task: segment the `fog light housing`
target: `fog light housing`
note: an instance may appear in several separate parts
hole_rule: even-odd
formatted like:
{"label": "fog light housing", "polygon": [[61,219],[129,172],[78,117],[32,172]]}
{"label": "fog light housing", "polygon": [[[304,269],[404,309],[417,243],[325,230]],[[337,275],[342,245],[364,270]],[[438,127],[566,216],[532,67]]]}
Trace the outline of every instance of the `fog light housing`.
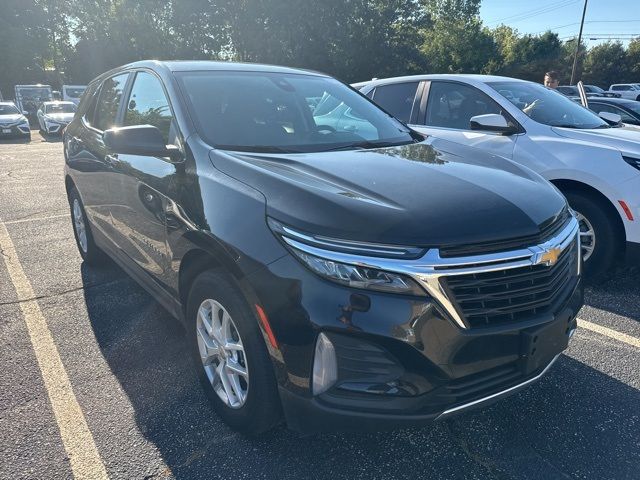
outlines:
{"label": "fog light housing", "polygon": [[318,395],[328,390],[337,380],[337,360],[334,346],[329,339],[324,333],[320,333],[317,339],[315,349],[312,380],[312,391],[313,395]]}

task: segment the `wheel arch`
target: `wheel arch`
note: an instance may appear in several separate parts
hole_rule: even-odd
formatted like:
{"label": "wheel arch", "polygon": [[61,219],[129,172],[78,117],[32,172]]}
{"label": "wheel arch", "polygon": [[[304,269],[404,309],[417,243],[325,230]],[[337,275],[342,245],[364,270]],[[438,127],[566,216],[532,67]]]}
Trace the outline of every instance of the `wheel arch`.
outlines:
{"label": "wheel arch", "polygon": [[585,183],[576,180],[560,179],[554,179],[550,182],[555,185],[563,194],[570,191],[576,193],[581,193],[586,194],[603,206],[607,212],[607,216],[613,220],[614,225],[619,245],[620,251],[624,251],[626,236],[626,231],[621,217],[616,207],[607,196],[595,188]]}

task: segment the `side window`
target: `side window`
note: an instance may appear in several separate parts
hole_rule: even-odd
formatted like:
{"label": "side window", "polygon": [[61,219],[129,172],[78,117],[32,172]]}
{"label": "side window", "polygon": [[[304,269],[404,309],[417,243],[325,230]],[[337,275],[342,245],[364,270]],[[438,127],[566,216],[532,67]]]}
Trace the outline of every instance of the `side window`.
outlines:
{"label": "side window", "polygon": [[467,85],[451,82],[432,82],[429,91],[426,114],[426,125],[456,129],[466,130],[470,129],[470,119],[476,115],[491,114],[503,114],[502,110],[499,105],[478,89]]}
{"label": "side window", "polygon": [[632,117],[632,116],[623,110],[611,105],[605,104],[591,104],[591,110],[598,114],[601,112],[606,112],[616,114],[621,116],[621,121],[625,123],[634,123],[638,121]]}
{"label": "side window", "polygon": [[127,105],[124,122],[124,126],[137,125],[152,125],[156,127],[161,131],[166,143],[169,143],[171,125],[173,120],[171,109],[160,80],[152,74],[145,72],[139,72],[136,75]]}
{"label": "side window", "polygon": [[129,74],[124,73],[105,80],[102,85],[98,99],[92,125],[96,128],[103,131],[113,127],[115,124],[118,111],[124,88]]}
{"label": "side window", "polygon": [[418,86],[418,82],[410,82],[380,86],[376,88],[372,98],[379,105],[388,112],[400,120],[406,123],[410,122],[415,97]]}

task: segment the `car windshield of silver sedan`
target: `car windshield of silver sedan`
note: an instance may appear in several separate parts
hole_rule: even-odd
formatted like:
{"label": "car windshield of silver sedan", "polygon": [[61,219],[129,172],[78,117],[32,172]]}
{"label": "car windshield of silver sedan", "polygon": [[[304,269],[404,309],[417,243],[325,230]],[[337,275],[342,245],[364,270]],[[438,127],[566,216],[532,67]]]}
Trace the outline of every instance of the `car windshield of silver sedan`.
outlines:
{"label": "car windshield of silver sedan", "polygon": [[321,76],[265,72],[200,71],[196,72],[177,72],[177,77],[200,136],[210,144],[221,149],[270,153],[297,153],[384,147],[412,143],[421,139],[417,134],[373,104],[367,99],[335,79]]}
{"label": "car windshield of silver sedan", "polygon": [[45,106],[45,113],[48,114],[69,113],[73,113],[77,110],[74,104],[68,103],[70,104],[51,104]]}
{"label": "car windshield of silver sedan", "polygon": [[18,109],[13,105],[0,105],[0,115],[13,115],[18,114],[20,113]]}
{"label": "car windshield of silver sedan", "polygon": [[560,127],[581,129],[610,128],[608,124],[594,113],[554,90],[533,83],[515,82],[491,82],[490,86],[535,121],[546,125]]}

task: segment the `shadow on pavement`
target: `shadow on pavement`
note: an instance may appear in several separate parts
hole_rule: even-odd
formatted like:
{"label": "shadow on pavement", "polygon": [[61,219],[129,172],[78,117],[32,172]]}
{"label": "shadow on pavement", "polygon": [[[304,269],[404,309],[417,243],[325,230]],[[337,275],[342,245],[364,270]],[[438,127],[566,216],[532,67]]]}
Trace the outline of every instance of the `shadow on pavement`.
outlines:
{"label": "shadow on pavement", "polygon": [[[586,478],[611,479],[635,478],[640,470],[640,391],[566,356],[561,358],[546,377],[536,385],[483,411],[469,413],[428,428],[376,433],[353,433],[302,437],[282,427],[258,439],[248,439],[228,429],[209,408],[206,399],[199,386],[181,325],[129,278],[102,288],[84,289],[88,314],[98,343],[105,358],[135,410],[137,427],[158,450],[176,478],[187,479],[212,478],[435,478],[521,478],[525,479]],[[115,265],[99,272],[82,265],[82,277],[85,285],[95,285],[97,279],[122,279],[125,275]]]}
{"label": "shadow on pavement", "polygon": [[595,308],[640,321],[640,267],[633,267],[628,266],[621,267],[612,272],[605,280],[595,284],[588,284],[585,292],[585,304],[591,307]]}

